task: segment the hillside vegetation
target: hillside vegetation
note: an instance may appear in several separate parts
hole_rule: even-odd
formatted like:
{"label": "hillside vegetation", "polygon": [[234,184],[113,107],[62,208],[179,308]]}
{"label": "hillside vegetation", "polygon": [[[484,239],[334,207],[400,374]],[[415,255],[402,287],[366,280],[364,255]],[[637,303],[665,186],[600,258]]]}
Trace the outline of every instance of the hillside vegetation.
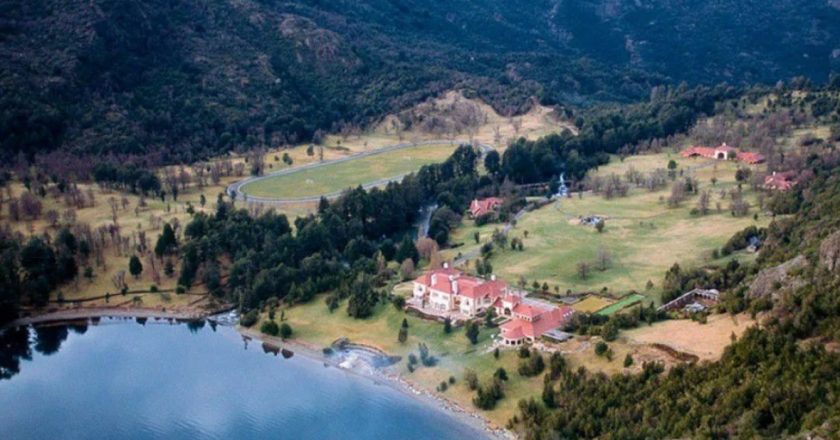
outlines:
{"label": "hillside vegetation", "polygon": [[489,2],[396,0],[332,1],[229,0],[210,2],[153,0],[68,2],[55,0],[2,1],[0,23],[0,151],[4,158],[52,150],[144,157],[155,162],[188,161],[231,150],[287,144],[311,138],[317,130],[340,131],[348,125],[364,125],[454,87],[480,97],[506,116],[528,110],[533,95],[547,105],[634,100],[648,95],[651,86],[663,83],[770,82],[802,74],[822,82],[837,61],[832,55],[840,14],[835,3],[800,0],[752,3],[729,0],[715,2],[650,0],[632,3],[597,0],[566,2],[554,0]]}

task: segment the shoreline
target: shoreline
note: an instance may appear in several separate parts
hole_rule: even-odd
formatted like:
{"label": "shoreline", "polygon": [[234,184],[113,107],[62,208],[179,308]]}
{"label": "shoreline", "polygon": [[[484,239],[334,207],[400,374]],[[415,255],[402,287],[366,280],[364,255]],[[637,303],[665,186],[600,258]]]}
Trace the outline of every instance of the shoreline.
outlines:
{"label": "shoreline", "polygon": [[497,440],[509,440],[517,438],[512,432],[493,426],[491,422],[475,410],[466,409],[449,399],[434,394],[423,387],[406,379],[398,373],[390,372],[386,370],[374,370],[378,373],[370,373],[358,370],[341,367],[338,362],[329,359],[323,354],[322,347],[317,347],[305,341],[292,339],[284,340],[280,338],[263,334],[256,330],[243,327],[236,325],[235,330],[243,336],[255,341],[271,344],[281,349],[286,347],[295,353],[312,360],[319,361],[345,372],[371,381],[377,385],[385,385],[424,404],[432,406],[458,421],[467,425],[476,430],[484,433],[488,439]]}
{"label": "shoreline", "polygon": [[225,305],[216,309],[210,310],[164,310],[152,308],[117,307],[81,307],[69,309],[61,309],[19,318],[4,325],[2,329],[33,325],[66,322],[86,319],[105,318],[152,318],[182,320],[206,319],[210,316],[225,312],[233,309],[233,305]]}
{"label": "shoreline", "polygon": [[[342,367],[337,362],[326,357],[323,352],[323,348],[302,340],[292,339],[287,340],[263,334],[256,330],[234,325],[233,329],[243,337],[259,342],[273,345],[281,349],[285,347],[308,359],[318,361],[347,373],[372,381],[376,385],[385,385],[396,391],[443,412],[457,421],[485,434],[489,440],[509,440],[518,438],[511,432],[495,426],[476,410],[467,409],[445,397],[439,396],[395,372],[387,369],[374,369],[375,373]],[[22,326],[60,323],[101,318],[140,318],[182,320],[206,319],[211,316],[231,310],[233,305],[226,305],[213,310],[165,310],[148,308],[100,307],[85,307],[57,310],[20,318],[6,324],[0,330]]]}

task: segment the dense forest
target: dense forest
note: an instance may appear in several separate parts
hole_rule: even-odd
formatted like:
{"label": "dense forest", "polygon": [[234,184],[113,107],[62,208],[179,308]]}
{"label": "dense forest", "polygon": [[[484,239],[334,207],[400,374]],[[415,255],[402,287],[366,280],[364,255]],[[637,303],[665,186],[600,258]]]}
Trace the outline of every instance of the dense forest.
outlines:
{"label": "dense forest", "polygon": [[0,1],[0,140],[0,157],[7,161],[23,152],[23,158],[49,151],[142,158],[149,163],[187,162],[224,152],[266,146],[277,147],[311,138],[316,129],[337,131],[347,125],[360,126],[449,89],[458,88],[493,105],[503,115],[525,111],[533,95],[546,105],[586,105],[596,102],[625,102],[647,97],[652,86],[682,82],[700,84],[766,82],[802,75],[822,83],[837,64],[836,47],[840,14],[836,3],[793,0],[754,3],[731,0],[714,2],[649,0],[636,2],[597,0],[567,2],[556,0],[487,2],[391,0],[339,1],[298,1],[260,0],[204,2],[163,0],[66,2],[57,0]]}

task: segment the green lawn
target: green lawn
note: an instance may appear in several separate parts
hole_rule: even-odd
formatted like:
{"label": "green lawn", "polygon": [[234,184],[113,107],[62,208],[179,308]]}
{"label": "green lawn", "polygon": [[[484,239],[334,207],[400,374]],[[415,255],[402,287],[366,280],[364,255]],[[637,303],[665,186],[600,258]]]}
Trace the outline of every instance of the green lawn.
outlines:
{"label": "green lawn", "polygon": [[[770,219],[760,213],[756,222],[751,214],[758,212],[753,191],[745,185],[744,192],[753,207],[749,216],[734,219],[728,211],[729,199],[720,200],[719,190],[734,187],[735,163],[718,163],[697,168],[693,172],[702,189],[712,189],[711,213],[705,216],[692,216],[689,211],[696,206],[697,196],[690,196],[679,208],[668,208],[664,202],[670,193],[670,188],[655,192],[633,188],[628,197],[609,200],[593,194],[563,200],[527,214],[511,232],[511,236],[524,238],[525,252],[497,251],[491,260],[494,270],[501,277],[515,284],[523,276],[529,285],[535,280],[548,283],[553,292],[555,284],[562,291],[599,291],[606,286],[613,296],[617,297],[631,290],[647,293],[656,299],[664,272],[675,262],[685,265],[698,265],[713,262],[712,251],[720,247],[736,232],[750,225],[767,225]],[[700,160],[688,160],[664,153],[655,155],[630,157],[623,162],[615,161],[596,172],[602,175],[613,173],[622,175],[630,166],[644,172],[658,167],[665,168],[669,159],[674,158],[683,170],[707,163]],[[595,262],[599,248],[608,251],[612,260],[607,270],[601,271],[593,268],[585,280],[578,275],[577,266],[579,262]],[[604,233],[598,233],[594,227],[579,225],[578,217],[590,215],[607,216]],[[644,292],[648,279],[656,285],[652,291]],[[722,204],[722,212],[715,211],[717,201]],[[714,176],[718,183],[713,187],[710,180]]]}
{"label": "green lawn", "polygon": [[443,161],[457,148],[449,143],[440,145],[425,145],[377,154],[343,162],[337,163],[262,180],[245,185],[241,190],[248,195],[267,197],[296,198],[326,194],[356,186],[379,179],[393,177],[417,170],[424,165]]}
{"label": "green lawn", "polygon": [[[516,410],[516,404],[522,398],[539,395],[542,389],[541,378],[521,378],[516,371],[519,359],[513,350],[503,350],[500,359],[495,359],[491,350],[491,336],[499,330],[481,328],[478,345],[471,345],[465,336],[462,328],[455,329],[449,334],[444,333],[442,324],[409,316],[388,304],[379,304],[374,315],[366,320],[355,320],[346,314],[346,301],[331,314],[328,310],[321,295],[309,303],[295,306],[284,310],[286,320],[294,329],[294,338],[321,346],[327,346],[339,337],[346,337],[354,342],[375,346],[393,355],[403,356],[402,360],[396,367],[405,378],[420,385],[429,390],[434,390],[436,385],[452,376],[456,377],[457,383],[439,395],[453,400],[466,408],[472,408],[471,400],[475,394],[463,382],[463,374],[466,367],[474,370],[482,382],[489,381],[497,367],[505,368],[510,378],[505,389],[506,396],[494,410],[482,413],[499,426],[503,426]],[[408,353],[418,353],[417,347],[420,342],[427,344],[432,355],[438,358],[438,364],[433,367],[420,367],[410,374],[406,366]],[[397,339],[400,326],[404,317],[409,321],[408,339],[405,344],[400,344]]]}
{"label": "green lawn", "polygon": [[598,315],[607,316],[611,315],[629,306],[637,303],[645,299],[645,296],[638,294],[632,294],[623,298],[619,301],[607,307],[602,309],[597,312]]}

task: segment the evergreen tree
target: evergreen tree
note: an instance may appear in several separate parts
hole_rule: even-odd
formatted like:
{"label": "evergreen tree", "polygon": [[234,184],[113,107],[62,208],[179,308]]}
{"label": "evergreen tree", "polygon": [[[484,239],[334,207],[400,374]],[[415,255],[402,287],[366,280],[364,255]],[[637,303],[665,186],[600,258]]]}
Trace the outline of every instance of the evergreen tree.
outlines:
{"label": "evergreen tree", "polygon": [[468,321],[465,325],[465,335],[471,344],[475,345],[478,341],[479,332],[479,328],[478,324],[472,321]]}
{"label": "evergreen tree", "polygon": [[139,277],[143,270],[143,266],[140,260],[136,255],[132,255],[129,261],[129,272],[135,279]]}

